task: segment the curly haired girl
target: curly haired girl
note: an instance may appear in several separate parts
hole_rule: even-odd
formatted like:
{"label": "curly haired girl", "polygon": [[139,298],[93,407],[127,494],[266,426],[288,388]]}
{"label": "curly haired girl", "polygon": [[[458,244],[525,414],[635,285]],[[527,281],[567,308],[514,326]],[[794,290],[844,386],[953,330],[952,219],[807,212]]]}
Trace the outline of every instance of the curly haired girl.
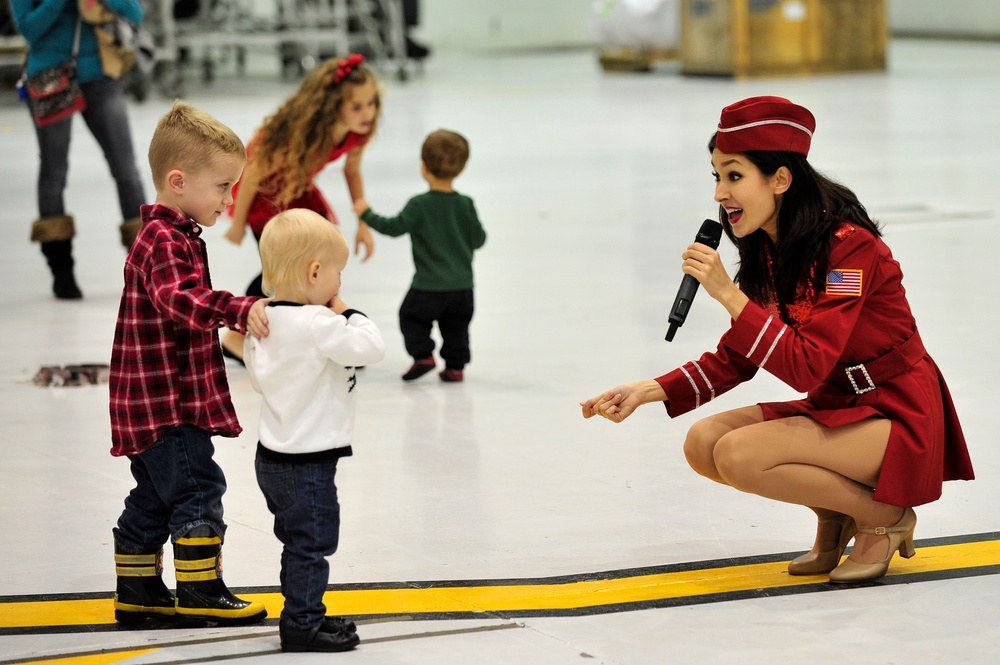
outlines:
{"label": "curly haired girl", "polygon": [[[364,199],[364,191],[360,167],[363,151],[376,129],[381,109],[381,100],[378,82],[361,55],[352,54],[345,59],[325,61],[309,73],[292,96],[272,115],[267,118],[248,145],[248,162],[242,178],[234,190],[235,201],[230,210],[232,225],[224,236],[236,245],[241,243],[249,227],[258,241],[266,223],[277,214],[290,208],[305,208],[315,211],[336,225],[338,221],[333,210],[315,183],[315,178],[326,165],[345,155],[344,176],[352,201]],[[370,258],[374,249],[374,239],[367,225],[359,220],[354,253],[365,247],[364,261]],[[223,337],[222,344],[226,356],[242,361],[242,340],[236,332]],[[247,294],[263,296],[259,274],[247,287]]]}

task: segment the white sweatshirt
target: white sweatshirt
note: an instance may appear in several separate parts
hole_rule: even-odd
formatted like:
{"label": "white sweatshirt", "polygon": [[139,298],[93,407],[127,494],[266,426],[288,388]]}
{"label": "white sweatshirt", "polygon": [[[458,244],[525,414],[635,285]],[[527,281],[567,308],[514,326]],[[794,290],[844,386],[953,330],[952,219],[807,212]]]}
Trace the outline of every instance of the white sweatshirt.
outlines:
{"label": "white sweatshirt", "polygon": [[267,308],[269,335],[262,339],[247,334],[244,349],[244,358],[254,389],[263,396],[259,427],[259,440],[265,448],[283,454],[313,453],[350,446],[353,436],[357,387],[356,367],[370,365],[384,359],[385,349],[378,327],[360,312],[349,310],[340,316],[326,307],[274,301]]}

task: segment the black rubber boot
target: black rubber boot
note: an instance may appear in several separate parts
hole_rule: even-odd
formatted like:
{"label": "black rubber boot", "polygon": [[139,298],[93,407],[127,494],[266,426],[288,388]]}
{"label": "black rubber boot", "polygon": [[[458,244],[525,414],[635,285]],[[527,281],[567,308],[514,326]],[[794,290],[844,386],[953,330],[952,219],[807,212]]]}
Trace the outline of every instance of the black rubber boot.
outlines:
{"label": "black rubber boot", "polygon": [[41,249],[46,258],[53,277],[52,289],[56,298],[67,300],[82,299],[82,294],[76,281],[73,270],[74,266],[71,240],[59,240],[41,243]]}
{"label": "black rubber boot", "polygon": [[220,625],[246,625],[263,620],[268,615],[263,603],[245,601],[233,595],[222,580],[221,553],[222,539],[205,525],[194,529],[174,543],[174,563],[177,582],[176,601],[176,617],[179,624],[185,626],[204,626],[210,623]]}
{"label": "black rubber boot", "polygon": [[121,624],[131,626],[143,623],[147,619],[154,619],[172,621],[175,615],[175,599],[162,580],[162,561],[163,549],[159,548],[156,552],[133,554],[122,552],[120,546],[115,543],[115,557],[117,580],[116,592],[114,598],[115,620]]}

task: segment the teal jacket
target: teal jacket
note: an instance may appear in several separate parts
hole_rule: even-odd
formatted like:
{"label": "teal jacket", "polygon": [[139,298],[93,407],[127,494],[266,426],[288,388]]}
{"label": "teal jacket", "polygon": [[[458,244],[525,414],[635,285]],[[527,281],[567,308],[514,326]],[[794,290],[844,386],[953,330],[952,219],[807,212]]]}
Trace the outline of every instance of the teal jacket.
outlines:
{"label": "teal jacket", "polygon": [[[27,76],[32,76],[43,70],[68,62],[71,58],[75,31],[79,15],[78,0],[10,0],[13,19],[20,33],[28,43]],[[85,22],[81,26],[81,31],[77,62],[78,79],[81,83],[95,80],[103,76],[97,41],[93,26]],[[138,0],[101,0],[106,7],[136,25],[141,22],[143,15],[142,8]]]}
{"label": "teal jacket", "polygon": [[397,217],[383,217],[368,209],[360,218],[376,231],[394,238],[409,233],[415,270],[411,288],[428,291],[446,291],[472,289],[474,285],[472,264],[474,252],[485,244],[486,235],[471,198],[456,192],[429,191],[410,199]]}

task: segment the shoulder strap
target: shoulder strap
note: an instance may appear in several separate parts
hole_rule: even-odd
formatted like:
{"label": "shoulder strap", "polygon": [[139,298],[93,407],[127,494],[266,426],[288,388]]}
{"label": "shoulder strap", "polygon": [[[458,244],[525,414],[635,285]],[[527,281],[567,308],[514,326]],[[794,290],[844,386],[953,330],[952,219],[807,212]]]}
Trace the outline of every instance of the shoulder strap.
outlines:
{"label": "shoulder strap", "polygon": [[72,54],[72,59],[75,64],[75,62],[78,54],[82,23],[82,19],[78,19],[76,26]]}

